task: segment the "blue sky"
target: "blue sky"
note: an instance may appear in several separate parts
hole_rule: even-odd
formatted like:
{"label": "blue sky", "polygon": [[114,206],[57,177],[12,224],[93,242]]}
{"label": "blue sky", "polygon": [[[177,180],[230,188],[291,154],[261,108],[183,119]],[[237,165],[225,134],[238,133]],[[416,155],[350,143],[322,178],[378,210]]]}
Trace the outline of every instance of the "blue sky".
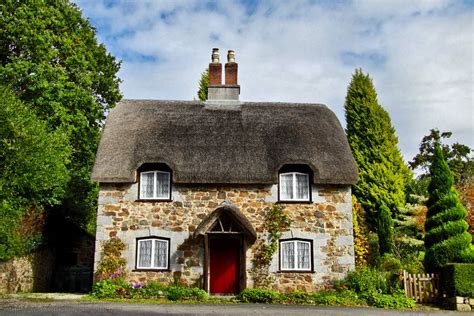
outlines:
{"label": "blue sky", "polygon": [[211,48],[219,47],[223,61],[228,49],[236,50],[236,60],[239,64],[239,82],[241,86],[241,101],[274,101],[324,103],[334,111],[345,127],[343,106],[348,84],[355,69],[360,67],[373,78],[380,104],[389,112],[399,137],[399,146],[407,161],[415,155],[422,137],[432,128],[453,132],[452,140],[474,147],[474,93],[473,37],[474,31],[474,1],[452,1],[446,0],[416,1],[406,0],[362,1],[328,0],[222,1],[176,0],[148,1],[76,0],[77,4],[96,29],[98,37],[112,54],[122,61],[122,68],[119,74],[123,81],[121,88],[125,98],[189,100],[195,98],[200,74],[210,61]]}

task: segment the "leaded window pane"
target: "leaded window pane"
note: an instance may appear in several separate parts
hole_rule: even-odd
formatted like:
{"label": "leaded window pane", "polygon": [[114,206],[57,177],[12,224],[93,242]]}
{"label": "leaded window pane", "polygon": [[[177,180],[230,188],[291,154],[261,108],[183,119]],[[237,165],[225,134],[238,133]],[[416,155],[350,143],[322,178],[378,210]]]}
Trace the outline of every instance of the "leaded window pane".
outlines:
{"label": "leaded window pane", "polygon": [[139,241],[139,262],[138,266],[141,267],[151,267],[152,251],[152,240],[142,240],[144,241]]}
{"label": "leaded window pane", "polygon": [[154,172],[147,172],[141,174],[141,195],[139,195],[143,198],[153,198],[154,196]]}
{"label": "leaded window pane", "polygon": [[281,174],[280,177],[280,198],[283,200],[289,200],[293,199],[293,174]]}
{"label": "leaded window pane", "polygon": [[296,174],[296,199],[303,200],[308,200],[309,198],[309,178],[307,174]]}
{"label": "leaded window pane", "polygon": [[294,269],[294,243],[292,242],[285,242],[280,244],[282,253],[282,257],[281,268],[286,270],[293,269]]}
{"label": "leaded window pane", "polygon": [[157,172],[156,175],[156,197],[159,198],[167,198],[169,197],[170,187],[169,189],[170,183],[170,174],[166,172]]}
{"label": "leaded window pane", "polygon": [[297,252],[298,264],[297,268],[300,269],[310,269],[310,244],[307,242],[297,242]]}
{"label": "leaded window pane", "polygon": [[155,262],[154,263],[156,268],[166,268],[168,263],[167,264],[168,254],[168,244],[166,241],[160,240],[155,240],[155,254],[154,258]]}

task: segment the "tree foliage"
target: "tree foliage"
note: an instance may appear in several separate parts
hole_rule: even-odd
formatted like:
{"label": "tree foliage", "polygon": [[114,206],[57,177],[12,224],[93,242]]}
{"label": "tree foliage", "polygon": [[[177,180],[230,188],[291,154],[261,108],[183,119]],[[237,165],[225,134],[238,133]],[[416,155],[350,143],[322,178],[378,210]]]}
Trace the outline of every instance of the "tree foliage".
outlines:
{"label": "tree foliage", "polygon": [[97,186],[89,180],[90,172],[94,159],[101,128],[107,111],[111,109],[121,97],[119,91],[119,80],[116,75],[120,64],[108,53],[103,45],[97,43],[94,30],[75,5],[65,0],[28,1],[24,0],[17,1],[7,0],[0,3],[0,80],[14,90],[33,113],[46,122],[53,129],[59,129],[65,138],[64,143],[72,145],[72,155],[67,165],[70,177],[60,206],[56,208],[57,213],[69,218],[83,226],[93,222],[96,208]]}
{"label": "tree foliage", "polygon": [[389,209],[386,205],[382,205],[379,210],[379,214],[377,218],[378,223],[377,224],[377,232],[379,243],[380,254],[391,253],[393,252],[393,220],[391,216],[391,213]]}
{"label": "tree foliage", "polygon": [[425,242],[426,252],[424,266],[429,271],[435,271],[450,262],[474,262],[474,250],[471,244],[471,235],[467,232],[468,224],[464,219],[467,215],[466,211],[459,201],[458,197],[453,185],[454,179],[447,162],[444,157],[440,144],[435,143],[433,156],[430,168],[430,174],[431,180],[428,187],[429,197],[427,203],[428,211],[425,226],[426,233],[425,238]]}
{"label": "tree foliage", "polygon": [[432,160],[434,152],[435,144],[439,144],[443,154],[454,177],[455,184],[458,184],[472,178],[474,174],[474,160],[470,155],[472,151],[470,147],[459,143],[455,143],[451,145],[442,144],[442,139],[447,139],[452,136],[452,132],[441,132],[437,129],[431,129],[429,134],[423,137],[420,145],[419,152],[409,164],[412,169],[419,168],[424,171],[421,178],[424,178],[429,176],[428,170]]}
{"label": "tree foliage", "polygon": [[208,99],[208,95],[209,75],[209,70],[207,69],[201,73],[201,77],[199,83],[199,89],[197,92],[198,97],[200,101],[205,101]]}
{"label": "tree foliage", "polygon": [[354,243],[355,263],[358,268],[367,266],[367,256],[369,252],[368,231],[366,225],[366,220],[365,213],[357,199],[353,194],[352,199],[352,204],[353,226]]}
{"label": "tree foliage", "polygon": [[378,104],[376,92],[371,78],[359,69],[355,71],[348,89],[345,104],[345,114],[347,125],[346,134],[359,170],[359,182],[353,186],[354,194],[367,212],[370,225],[373,231],[377,225],[377,218],[382,205],[388,207],[392,212],[405,204],[405,188],[411,177],[411,172],[404,162],[398,147],[398,139],[388,113]]}
{"label": "tree foliage", "polygon": [[68,180],[67,163],[70,155],[71,149],[67,142],[67,136],[59,130],[54,131],[43,121],[39,119],[24,103],[19,100],[9,88],[0,85],[0,207],[0,260],[4,260],[16,255],[24,254],[33,247],[32,243],[37,239],[39,231],[33,229],[35,224],[27,225],[28,221],[24,221],[25,216],[33,217],[42,211],[43,207],[59,203],[64,193],[65,184]]}

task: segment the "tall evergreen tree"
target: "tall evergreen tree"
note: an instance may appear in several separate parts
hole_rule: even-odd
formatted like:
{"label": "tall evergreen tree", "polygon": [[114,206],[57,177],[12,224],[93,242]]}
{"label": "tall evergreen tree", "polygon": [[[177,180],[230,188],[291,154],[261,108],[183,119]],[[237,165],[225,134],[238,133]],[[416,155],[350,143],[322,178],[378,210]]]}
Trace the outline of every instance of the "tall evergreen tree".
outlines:
{"label": "tall evergreen tree", "polygon": [[[90,173],[94,161],[101,128],[106,114],[120,99],[118,72],[120,65],[95,38],[95,30],[82,15],[77,6],[66,0],[56,0],[34,1],[21,0],[15,1],[7,0],[0,3],[0,82],[10,86],[37,117],[46,121],[51,128],[61,130],[66,136],[66,142],[72,146],[73,150],[68,166],[70,175],[65,194],[59,207],[49,213],[68,218],[82,226],[95,223],[97,192],[97,185],[90,181]],[[89,225],[90,230],[94,227]]]}
{"label": "tall evergreen tree", "polygon": [[208,99],[208,95],[209,75],[209,71],[207,68],[201,73],[201,77],[199,83],[199,89],[197,92],[198,97],[200,101],[205,101]]}
{"label": "tall evergreen tree", "polygon": [[394,212],[405,203],[405,187],[411,178],[411,172],[404,162],[398,147],[398,139],[388,114],[377,101],[377,95],[371,78],[359,69],[354,73],[348,89],[345,104],[345,115],[347,124],[346,133],[359,170],[359,182],[353,186],[354,194],[367,212],[371,230],[376,230],[381,207],[384,205]]}
{"label": "tall evergreen tree", "polygon": [[428,187],[429,197],[427,203],[428,211],[425,226],[426,233],[425,238],[425,243],[426,251],[424,264],[427,271],[435,271],[444,265],[449,262],[474,262],[474,248],[471,244],[472,236],[467,232],[468,224],[464,219],[467,215],[466,211],[460,202],[454,187],[454,178],[444,157],[442,151],[440,144],[436,142],[430,169],[430,182]]}
{"label": "tall evergreen tree", "polygon": [[393,252],[393,220],[390,211],[386,205],[382,205],[379,210],[379,214],[377,218],[378,223],[377,224],[377,232],[379,243],[380,254],[391,253]]}

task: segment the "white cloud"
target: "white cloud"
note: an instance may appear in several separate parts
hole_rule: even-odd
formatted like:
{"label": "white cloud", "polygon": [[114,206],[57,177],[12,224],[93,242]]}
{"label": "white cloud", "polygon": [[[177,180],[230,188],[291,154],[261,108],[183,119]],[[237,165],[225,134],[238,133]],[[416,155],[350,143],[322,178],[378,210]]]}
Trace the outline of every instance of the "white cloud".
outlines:
{"label": "white cloud", "polygon": [[122,1],[108,7],[102,1],[77,1],[97,29],[99,38],[116,55],[124,60],[120,74],[123,80],[122,90],[126,98],[191,99],[195,96],[200,75],[209,62],[212,47],[220,47],[223,60],[227,49],[234,49],[237,54],[242,100],[253,100],[326,103],[338,116],[344,125],[343,105],[347,87],[355,68],[361,67],[373,77],[380,101],[390,114],[398,134],[402,151],[407,159],[411,159],[417,151],[420,140],[432,128],[453,131],[453,140],[474,147],[473,132],[473,7],[463,7],[463,2],[437,1],[357,1],[353,2],[269,1],[258,2],[250,16],[246,7],[237,1],[204,2],[200,1]]}

